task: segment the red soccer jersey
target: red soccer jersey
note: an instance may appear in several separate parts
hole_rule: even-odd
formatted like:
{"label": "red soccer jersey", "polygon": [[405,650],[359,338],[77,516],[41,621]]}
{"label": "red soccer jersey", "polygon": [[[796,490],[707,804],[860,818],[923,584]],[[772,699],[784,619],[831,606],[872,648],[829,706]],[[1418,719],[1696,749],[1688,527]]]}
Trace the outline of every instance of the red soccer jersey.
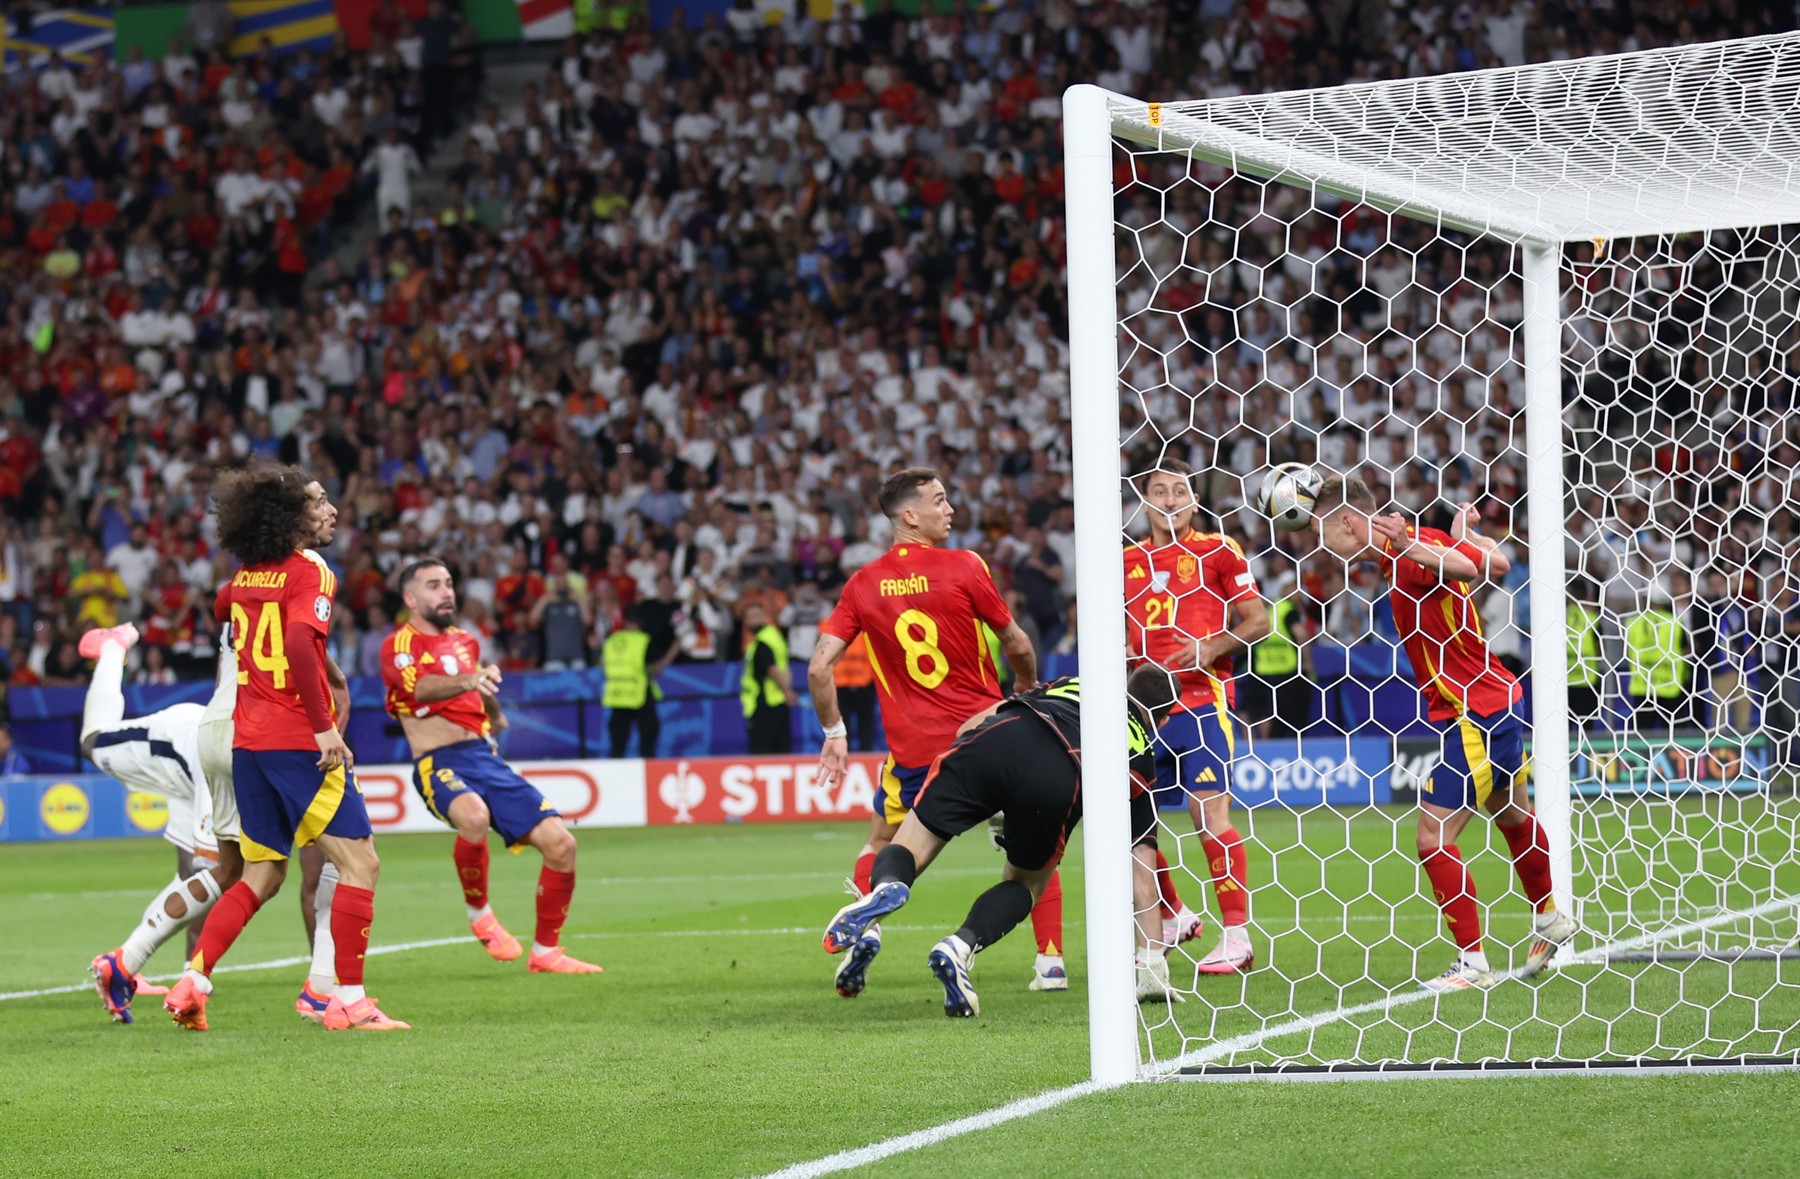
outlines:
{"label": "red soccer jersey", "polygon": [[383,681],[387,689],[385,708],[395,718],[440,716],[481,737],[489,732],[489,720],[478,691],[470,690],[444,700],[422,704],[417,701],[416,688],[420,676],[464,674],[479,669],[480,638],[454,626],[437,635],[427,635],[408,623],[393,630],[383,643],[380,662]]}
{"label": "red soccer jersey", "polygon": [[220,592],[215,605],[215,618],[231,623],[239,687],[234,714],[234,748],[262,751],[318,749],[314,732],[301,699],[301,687],[287,649],[287,624],[301,622],[317,635],[316,682],[305,687],[323,697],[336,720],[325,671],[324,640],[329,631],[337,578],[317,554],[298,550],[279,561],[240,568]]}
{"label": "red soccer jersey", "polygon": [[908,543],[896,546],[851,576],[836,607],[819,629],[848,643],[865,633],[889,749],[897,764],[909,768],[927,767],[950,746],[961,723],[1002,698],[981,622],[1001,631],[1013,622],[984,562],[973,553]]}
{"label": "red soccer jersey", "polygon": [[[1410,560],[1398,559],[1384,552],[1381,562],[1382,575],[1392,583],[1390,602],[1398,632],[1411,663],[1431,721],[1448,721],[1468,711],[1484,716],[1502,712],[1523,697],[1519,681],[1489,652],[1468,582],[1440,580],[1433,572]],[[1475,545],[1455,540],[1439,529],[1408,527],[1407,532],[1427,544],[1453,548],[1482,565],[1486,555]],[[1391,541],[1383,547],[1391,553]]]}
{"label": "red soccer jersey", "polygon": [[1136,543],[1124,551],[1129,656],[1134,661],[1149,659],[1175,672],[1181,687],[1181,704],[1188,709],[1212,706],[1221,692],[1227,706],[1236,703],[1231,657],[1222,657],[1209,668],[1191,668],[1192,640],[1209,638],[1227,630],[1230,604],[1258,596],[1255,581],[1239,544],[1221,534],[1190,531],[1182,538],[1158,548]]}

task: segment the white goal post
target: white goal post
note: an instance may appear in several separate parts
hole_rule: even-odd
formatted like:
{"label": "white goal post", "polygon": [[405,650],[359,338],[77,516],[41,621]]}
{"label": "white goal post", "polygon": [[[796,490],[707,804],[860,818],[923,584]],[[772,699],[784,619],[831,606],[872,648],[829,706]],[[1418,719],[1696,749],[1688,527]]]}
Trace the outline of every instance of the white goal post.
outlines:
{"label": "white goal post", "polygon": [[[1145,1031],[1135,994],[1124,709],[1126,668],[1125,582],[1119,552],[1122,496],[1129,511],[1132,493],[1123,469],[1121,255],[1134,248],[1120,221],[1114,170],[1137,151],[1300,190],[1308,205],[1361,206],[1421,222],[1429,232],[1500,243],[1513,250],[1522,301],[1516,352],[1522,370],[1530,603],[1529,655],[1535,804],[1551,849],[1557,907],[1580,913],[1572,859],[1580,836],[1571,820],[1573,762],[1567,669],[1569,448],[1565,438],[1567,252],[1584,243],[1598,253],[1607,243],[1800,223],[1800,35],[1784,35],[1480,72],[1205,101],[1150,102],[1079,84],[1063,96],[1077,565],[1078,651],[1084,689],[1085,855],[1091,1062],[1094,1081],[1116,1082],[1169,1073],[1168,1062],[1145,1064]],[[1302,1029],[1314,1013],[1294,1008],[1287,1024],[1262,1015],[1262,1030]],[[1348,996],[1327,1017],[1355,1019]],[[1181,1044],[1204,1043],[1213,1032],[1181,1033]],[[1530,1053],[1528,1060],[1561,1059],[1561,1052]],[[1514,1058],[1475,1048],[1486,1061]]]}

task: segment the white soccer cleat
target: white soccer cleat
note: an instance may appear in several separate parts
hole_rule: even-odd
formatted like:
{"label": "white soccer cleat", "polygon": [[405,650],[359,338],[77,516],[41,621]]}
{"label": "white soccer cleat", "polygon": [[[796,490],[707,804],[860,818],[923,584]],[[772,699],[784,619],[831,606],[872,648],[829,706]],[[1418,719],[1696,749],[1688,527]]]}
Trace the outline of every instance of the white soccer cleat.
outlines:
{"label": "white soccer cleat", "polygon": [[1553,911],[1534,915],[1534,936],[1519,975],[1520,979],[1530,979],[1543,971],[1553,958],[1558,948],[1570,941],[1580,929],[1573,917],[1559,911]]}
{"label": "white soccer cleat", "polygon": [[1498,981],[1491,971],[1483,970],[1459,957],[1449,969],[1434,978],[1421,982],[1420,986],[1422,990],[1443,994],[1472,989],[1491,989]]}
{"label": "white soccer cleat", "polygon": [[1179,913],[1162,921],[1162,941],[1164,946],[1171,948],[1199,937],[1204,931],[1204,920],[1200,915],[1184,907]]}
{"label": "white soccer cleat", "polygon": [[1137,968],[1137,981],[1136,992],[1139,1003],[1163,1003],[1168,1004],[1185,1002],[1185,996],[1174,988],[1171,981],[1166,957],[1158,955],[1146,963],[1141,961]]}
{"label": "white soccer cleat", "polygon": [[1027,988],[1032,991],[1065,991],[1069,989],[1069,981],[1062,955],[1046,955],[1041,953],[1036,956],[1034,964],[1034,976]]}
{"label": "white soccer cleat", "polygon": [[957,936],[952,935],[938,942],[928,956],[929,967],[945,990],[944,1010],[947,1017],[966,1018],[979,1015],[979,1001],[970,979],[973,950]]}
{"label": "white soccer cleat", "polygon": [[1254,965],[1254,952],[1247,933],[1243,927],[1226,927],[1214,949],[1202,958],[1197,967],[1198,974],[1225,975],[1250,971]]}

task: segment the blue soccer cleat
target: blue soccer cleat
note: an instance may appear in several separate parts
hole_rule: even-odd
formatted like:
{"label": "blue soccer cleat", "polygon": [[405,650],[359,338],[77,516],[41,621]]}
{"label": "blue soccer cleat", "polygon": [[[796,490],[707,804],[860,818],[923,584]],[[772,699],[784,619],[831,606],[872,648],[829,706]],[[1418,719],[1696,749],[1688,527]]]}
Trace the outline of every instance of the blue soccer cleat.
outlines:
{"label": "blue soccer cleat", "polygon": [[881,950],[882,942],[879,925],[871,925],[851,947],[834,976],[838,995],[847,998],[855,998],[865,989],[867,972],[870,965]]}
{"label": "blue soccer cleat", "polygon": [[952,1018],[966,1018],[979,1015],[979,1001],[970,979],[970,970],[973,954],[971,948],[957,936],[953,935],[940,941],[928,955],[928,963],[934,975],[943,986],[945,993],[945,1015]]}
{"label": "blue soccer cleat", "polygon": [[125,1024],[134,1022],[129,1006],[136,993],[136,984],[131,972],[125,970],[120,959],[122,948],[95,957],[90,966],[90,972],[95,981],[96,989],[113,1020]]}
{"label": "blue soccer cleat", "polygon": [[843,907],[834,917],[823,938],[823,947],[828,954],[840,954],[862,939],[868,927],[906,904],[910,898],[910,887],[897,881],[890,881],[876,886],[869,894]]}
{"label": "blue soccer cleat", "polygon": [[301,1018],[310,1022],[322,1024],[330,999],[329,994],[321,994],[312,988],[308,978],[295,1001],[295,1011]]}

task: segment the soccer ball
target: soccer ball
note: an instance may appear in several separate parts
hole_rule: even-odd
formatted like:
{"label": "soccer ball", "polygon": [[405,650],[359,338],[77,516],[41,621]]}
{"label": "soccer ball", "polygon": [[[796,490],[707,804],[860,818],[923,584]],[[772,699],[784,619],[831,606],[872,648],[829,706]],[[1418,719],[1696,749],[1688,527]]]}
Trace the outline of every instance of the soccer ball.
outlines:
{"label": "soccer ball", "polygon": [[1258,509],[1269,517],[1277,530],[1292,532],[1307,528],[1312,517],[1312,510],[1322,479],[1309,465],[1289,462],[1275,466],[1264,479],[1257,497]]}

